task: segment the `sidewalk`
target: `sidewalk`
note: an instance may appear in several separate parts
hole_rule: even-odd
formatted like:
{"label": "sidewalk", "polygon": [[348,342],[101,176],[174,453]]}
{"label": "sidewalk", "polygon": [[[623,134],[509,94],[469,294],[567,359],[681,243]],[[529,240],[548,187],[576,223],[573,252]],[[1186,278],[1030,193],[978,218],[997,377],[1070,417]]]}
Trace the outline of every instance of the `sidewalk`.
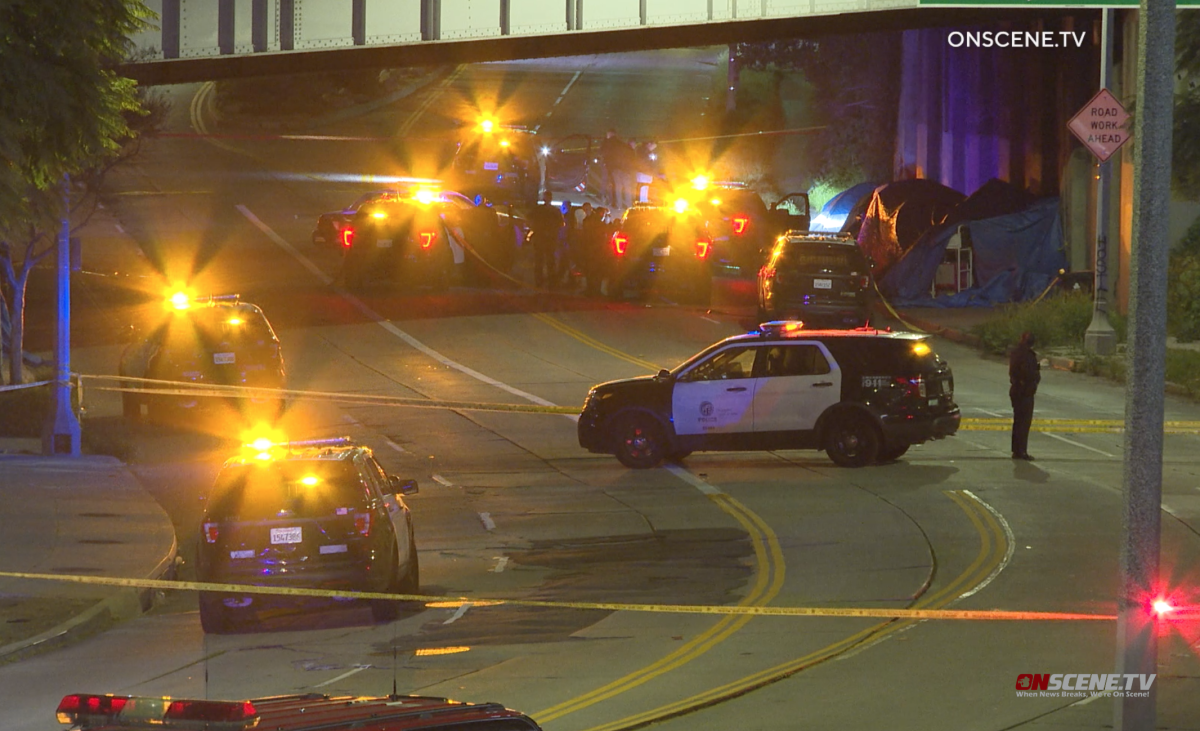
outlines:
{"label": "sidewalk", "polygon": [[[47,457],[3,453],[0,460],[0,571],[72,575],[162,578],[172,570],[177,546],[170,518],[121,463],[111,457],[87,456],[79,458]],[[0,663],[13,662],[103,630],[110,624],[137,616],[152,606],[152,591],[0,577]],[[36,444],[31,440],[2,440],[0,448],[25,451]]]}

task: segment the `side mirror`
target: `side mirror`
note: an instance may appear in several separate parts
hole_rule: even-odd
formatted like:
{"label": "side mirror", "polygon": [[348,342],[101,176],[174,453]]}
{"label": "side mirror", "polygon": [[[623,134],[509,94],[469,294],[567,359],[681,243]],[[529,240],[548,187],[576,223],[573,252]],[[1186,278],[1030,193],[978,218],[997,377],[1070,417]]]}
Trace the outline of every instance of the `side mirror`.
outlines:
{"label": "side mirror", "polygon": [[393,492],[405,496],[416,494],[419,492],[417,481],[412,479],[403,480],[396,476],[391,476],[389,479],[389,486]]}
{"label": "side mirror", "polygon": [[668,380],[672,377],[670,371],[666,369],[661,369],[656,376],[657,379],[664,380]]}

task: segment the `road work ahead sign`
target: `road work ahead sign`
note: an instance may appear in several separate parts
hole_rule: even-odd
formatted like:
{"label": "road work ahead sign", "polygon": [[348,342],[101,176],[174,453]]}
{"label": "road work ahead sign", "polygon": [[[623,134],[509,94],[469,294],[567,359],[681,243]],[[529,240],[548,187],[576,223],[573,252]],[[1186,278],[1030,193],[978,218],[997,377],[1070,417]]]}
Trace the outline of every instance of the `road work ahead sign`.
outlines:
{"label": "road work ahead sign", "polygon": [[1102,162],[1106,161],[1129,139],[1130,134],[1125,127],[1130,115],[1115,97],[1106,89],[1102,89],[1070,120],[1068,127],[1085,146]]}

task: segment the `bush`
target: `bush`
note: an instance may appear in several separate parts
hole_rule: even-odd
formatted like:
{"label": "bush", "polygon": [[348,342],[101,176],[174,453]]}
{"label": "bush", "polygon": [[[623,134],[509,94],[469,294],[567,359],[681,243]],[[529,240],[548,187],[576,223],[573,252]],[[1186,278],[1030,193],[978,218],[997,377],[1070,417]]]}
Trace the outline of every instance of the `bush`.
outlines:
{"label": "bush", "polygon": [[[980,338],[983,346],[992,353],[1005,354],[1016,343],[1023,332],[1028,331],[1034,334],[1038,347],[1082,347],[1085,333],[1092,319],[1093,303],[1091,295],[1080,291],[1071,291],[1058,294],[1053,294],[1038,302],[1022,303],[1003,306],[1002,315],[973,329]],[[1125,319],[1110,311],[1109,319],[1117,334],[1118,341],[1123,341],[1125,334]]]}
{"label": "bush", "polygon": [[1178,247],[1170,253],[1168,271],[1167,308],[1167,332],[1182,342],[1190,342],[1200,339],[1200,216],[1189,228]]}

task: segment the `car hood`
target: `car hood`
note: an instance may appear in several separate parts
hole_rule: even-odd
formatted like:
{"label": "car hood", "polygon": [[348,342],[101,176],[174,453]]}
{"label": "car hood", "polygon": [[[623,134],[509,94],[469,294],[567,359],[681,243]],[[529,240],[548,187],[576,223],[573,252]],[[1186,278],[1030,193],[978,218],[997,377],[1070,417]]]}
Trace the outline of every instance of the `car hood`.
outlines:
{"label": "car hood", "polygon": [[599,384],[593,387],[597,395],[632,389],[645,389],[658,388],[670,383],[670,379],[662,379],[651,375],[610,381]]}

